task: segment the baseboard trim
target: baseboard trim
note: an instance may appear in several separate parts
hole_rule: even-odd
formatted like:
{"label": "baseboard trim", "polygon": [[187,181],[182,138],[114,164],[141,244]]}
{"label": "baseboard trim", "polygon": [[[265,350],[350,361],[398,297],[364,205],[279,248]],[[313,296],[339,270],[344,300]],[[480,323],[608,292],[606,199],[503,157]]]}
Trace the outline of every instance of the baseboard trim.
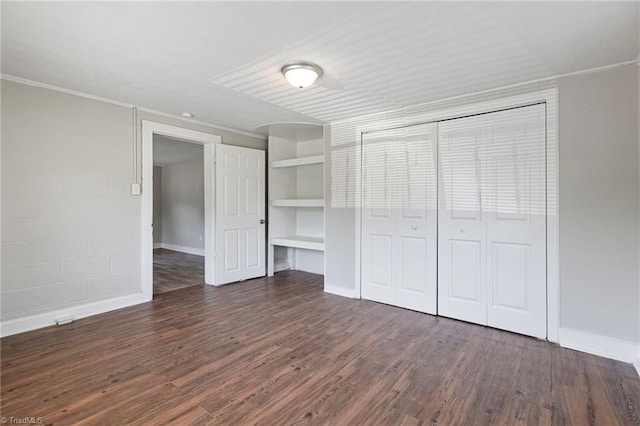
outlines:
{"label": "baseboard trim", "polygon": [[640,375],[640,344],[618,339],[566,328],[560,328],[559,336],[560,338],[560,345],[567,348],[629,363],[633,363]]}
{"label": "baseboard trim", "polygon": [[640,356],[633,364],[639,376],[640,376]]}
{"label": "baseboard trim", "polygon": [[67,308],[20,318],[11,319],[0,322],[0,337],[4,337],[37,329],[55,325],[58,318],[71,317],[75,320],[143,303],[151,301],[152,300],[141,293],[129,295]]}
{"label": "baseboard trim", "polygon": [[357,298],[355,293],[354,290],[328,285],[325,284],[324,288],[324,292],[344,297],[351,298]]}
{"label": "baseboard trim", "polygon": [[321,275],[324,276],[324,271],[322,270],[317,270],[305,269],[297,268],[294,270],[304,272],[317,275]]}
{"label": "baseboard trim", "polygon": [[[165,243],[160,243],[160,247],[157,248],[163,248],[169,250],[190,254],[201,256],[205,256],[204,249],[197,248],[184,246]],[[154,249],[156,246],[154,243]]]}
{"label": "baseboard trim", "polygon": [[162,243],[154,243],[153,245],[153,249],[157,249],[162,248]]}

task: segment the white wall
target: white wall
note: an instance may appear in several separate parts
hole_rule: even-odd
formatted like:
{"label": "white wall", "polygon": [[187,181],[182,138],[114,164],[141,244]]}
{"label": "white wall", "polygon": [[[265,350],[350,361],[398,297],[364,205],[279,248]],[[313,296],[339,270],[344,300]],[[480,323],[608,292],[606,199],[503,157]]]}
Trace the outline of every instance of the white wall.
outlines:
{"label": "white wall", "polygon": [[133,120],[129,109],[55,92],[2,81],[2,266],[2,320],[24,316],[133,293],[140,292],[139,277],[140,199],[129,195],[132,171]]}
{"label": "white wall", "polygon": [[204,244],[203,240],[204,228],[204,162],[203,156],[193,160],[162,166],[162,244],[168,248],[181,249],[196,253],[204,252]]}
{"label": "white wall", "polygon": [[[483,97],[505,96],[521,90],[531,91],[555,85],[559,88],[559,174],[560,298],[561,327],[640,344],[640,299],[639,254],[640,235],[638,141],[638,73],[633,65],[563,78],[557,82],[533,84],[520,89],[516,88]],[[343,294],[355,294],[356,219],[355,168],[358,157],[354,142],[359,136],[356,131],[359,124],[369,120],[391,127],[404,124],[418,116],[419,111],[448,108],[453,101],[421,107],[414,107],[375,116],[363,117],[331,125],[331,136],[325,140],[325,183],[327,202],[325,230],[326,263],[325,286]],[[467,99],[454,101],[473,103],[481,98],[472,96]]]}
{"label": "white wall", "polygon": [[52,324],[55,317],[61,313],[80,317],[138,302],[141,293],[140,274],[140,232],[141,197],[130,195],[130,185],[142,172],[134,167],[134,157],[140,159],[140,136],[136,148],[133,143],[134,128],[140,134],[142,119],[150,120],[220,135],[224,143],[265,150],[266,143],[264,139],[142,111],[138,112],[138,121],[134,125],[132,109],[48,89],[2,80],[1,117],[2,156],[1,161],[2,189],[1,282],[0,286],[2,331],[3,335]]}
{"label": "white wall", "polygon": [[639,194],[638,139],[638,82],[635,67],[629,66],[598,73],[579,75],[559,80],[560,148],[560,197],[559,201],[560,227],[561,326],[569,328],[640,343],[640,331],[638,322],[640,291],[638,271],[639,245]]}
{"label": "white wall", "polygon": [[153,241],[154,245],[161,244],[163,240],[162,237],[162,167],[158,166],[154,166],[153,169]]}

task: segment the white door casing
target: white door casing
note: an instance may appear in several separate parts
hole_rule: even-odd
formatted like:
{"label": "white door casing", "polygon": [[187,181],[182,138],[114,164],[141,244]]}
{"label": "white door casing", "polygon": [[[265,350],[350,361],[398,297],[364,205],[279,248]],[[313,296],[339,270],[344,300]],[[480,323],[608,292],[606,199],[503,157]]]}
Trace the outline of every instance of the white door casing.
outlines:
{"label": "white door casing", "polygon": [[226,145],[216,145],[216,181],[218,182],[216,194],[216,276],[216,286],[266,275],[265,274],[265,151]]}
{"label": "white door casing", "polygon": [[362,294],[363,298],[432,314],[436,314],[436,268],[437,262],[436,171],[436,124],[414,126],[393,130],[368,133],[363,135],[363,185],[362,234]]}
{"label": "white door casing", "polygon": [[542,338],[546,337],[546,196],[545,106],[539,104],[530,106],[447,121],[439,123],[440,182],[439,201],[438,308],[438,314]]}
{"label": "white door casing", "polygon": [[141,260],[140,277],[142,294],[146,300],[153,300],[153,231],[152,227],[153,213],[153,134],[161,135],[183,140],[187,142],[202,144],[204,148],[204,203],[205,225],[204,235],[205,257],[205,283],[211,285],[215,283],[214,256],[213,248],[215,223],[214,210],[214,196],[216,184],[215,180],[214,163],[210,160],[214,151],[213,147],[221,143],[220,136],[146,120],[142,120],[142,185],[141,240]]}

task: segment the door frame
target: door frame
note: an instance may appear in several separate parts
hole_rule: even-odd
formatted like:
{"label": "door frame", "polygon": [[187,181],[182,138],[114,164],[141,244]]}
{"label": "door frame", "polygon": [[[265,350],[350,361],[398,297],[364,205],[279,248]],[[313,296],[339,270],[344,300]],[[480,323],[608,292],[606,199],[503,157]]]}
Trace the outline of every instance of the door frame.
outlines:
{"label": "door frame", "polygon": [[362,239],[362,172],[362,147],[364,133],[389,129],[396,127],[405,127],[487,113],[544,102],[546,110],[546,203],[547,225],[546,231],[547,285],[547,334],[547,340],[559,344],[560,313],[559,228],[559,190],[558,167],[559,163],[558,134],[558,88],[553,88],[490,100],[460,105],[446,109],[433,110],[413,108],[403,123],[398,122],[396,113],[374,115],[364,123],[359,123],[357,128],[355,168],[356,202],[355,251],[355,296],[362,299],[361,269],[362,265],[361,249]]}
{"label": "door frame", "polygon": [[153,296],[153,231],[152,227],[153,215],[153,135],[160,135],[184,140],[185,142],[200,144],[204,146],[204,217],[205,221],[203,234],[205,259],[205,284],[215,285],[215,266],[214,262],[215,248],[215,144],[223,143],[221,136],[211,134],[148,120],[142,120],[142,183],[141,194],[142,198],[141,221],[141,271],[140,275],[142,292],[146,300],[152,300]]}

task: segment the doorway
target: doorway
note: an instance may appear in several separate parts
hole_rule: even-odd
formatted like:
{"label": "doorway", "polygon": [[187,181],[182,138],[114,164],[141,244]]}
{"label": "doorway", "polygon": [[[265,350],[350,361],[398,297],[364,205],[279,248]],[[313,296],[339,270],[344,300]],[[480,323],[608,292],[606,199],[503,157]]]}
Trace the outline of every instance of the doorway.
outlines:
{"label": "doorway", "polygon": [[204,284],[204,147],[200,144],[161,135],[153,135],[153,293],[157,294],[182,288]]}
{"label": "doorway", "polygon": [[204,283],[211,285],[219,285],[253,278],[265,275],[265,236],[266,232],[265,209],[265,151],[221,144],[221,137],[205,133],[143,120],[142,125],[142,174],[143,178],[141,228],[141,272],[142,294],[147,301],[153,299],[153,148],[154,136],[159,135],[203,146],[204,206],[204,231],[202,235],[204,251]]}
{"label": "doorway", "polygon": [[[221,137],[201,132],[164,124],[142,120],[142,169],[143,181],[142,196],[141,275],[142,291],[146,299],[151,300],[153,296],[153,281],[154,261],[153,257],[154,241],[153,213],[154,191],[154,138],[159,136],[181,143],[199,146],[202,151],[203,160],[199,168],[202,172],[203,180],[203,207],[202,252],[185,254],[203,255],[204,273],[204,282],[211,285],[215,284],[215,252],[214,248],[215,236],[214,231],[215,209],[215,166],[214,162],[215,146],[221,143]],[[179,244],[175,244],[173,248],[185,249]],[[198,233],[197,240],[202,235]],[[171,249],[171,245],[165,248]]]}

